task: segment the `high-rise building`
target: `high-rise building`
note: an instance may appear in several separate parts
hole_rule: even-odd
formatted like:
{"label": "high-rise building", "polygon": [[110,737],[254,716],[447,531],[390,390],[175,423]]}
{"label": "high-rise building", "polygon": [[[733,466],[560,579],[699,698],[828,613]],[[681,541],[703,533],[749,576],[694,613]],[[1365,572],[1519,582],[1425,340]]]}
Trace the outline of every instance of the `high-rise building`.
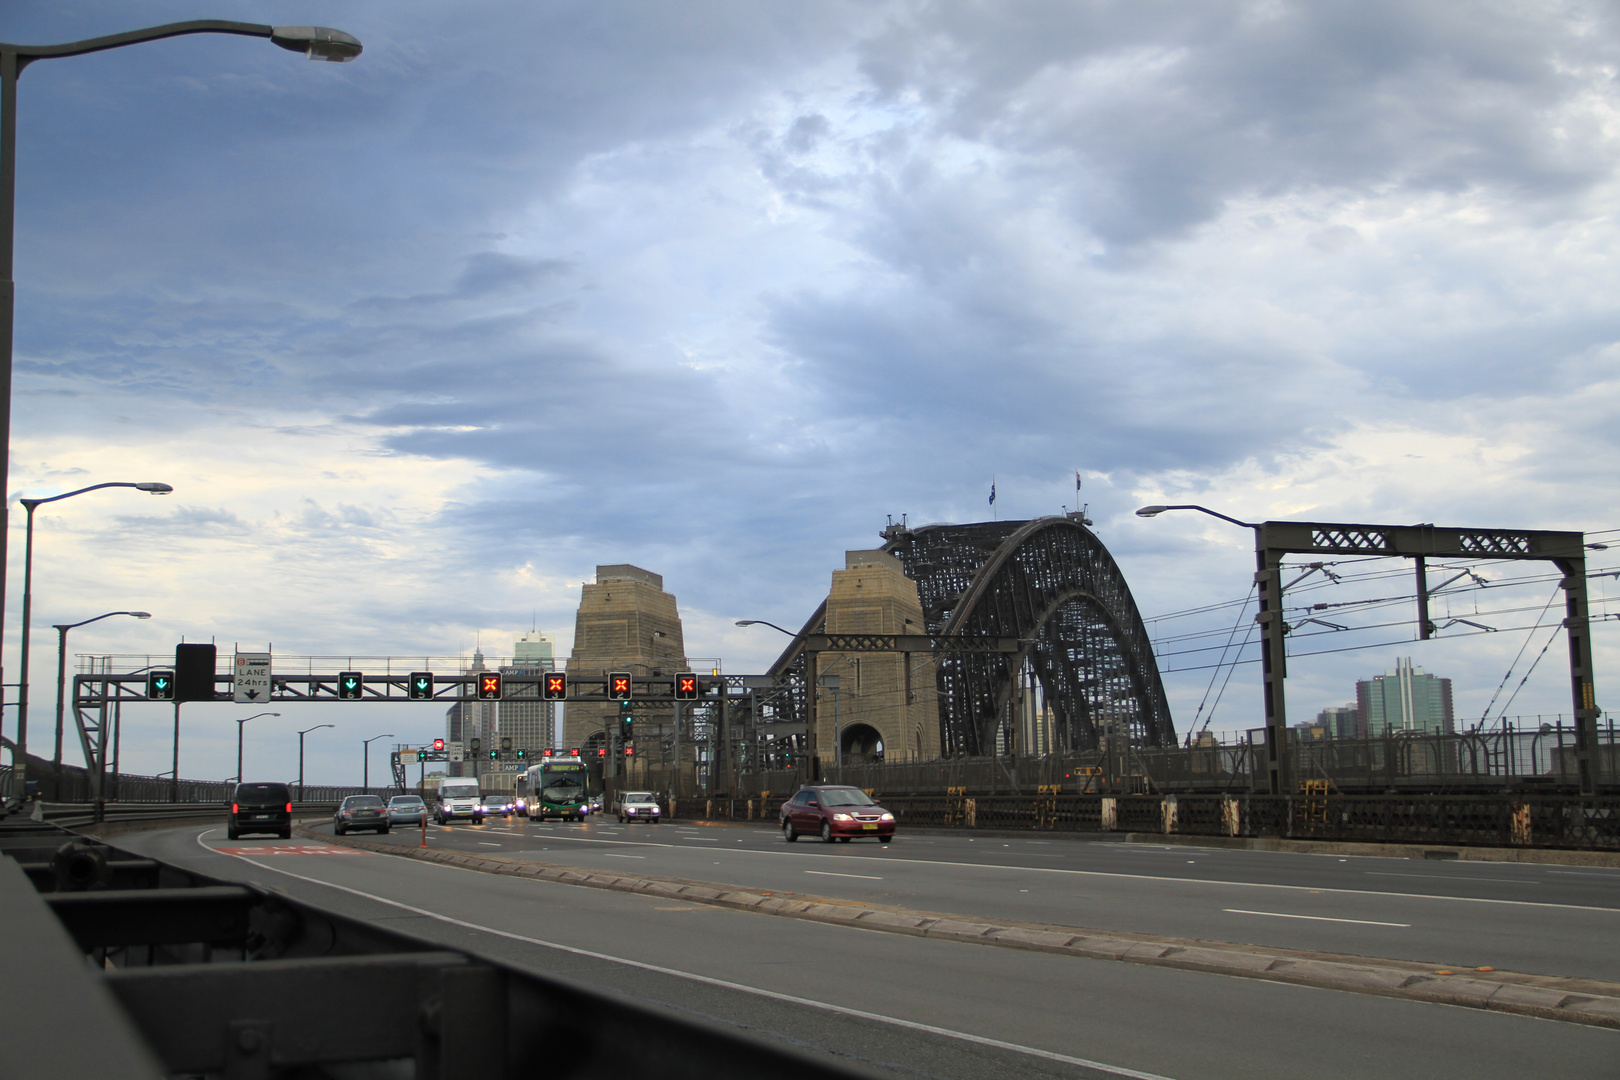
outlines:
{"label": "high-rise building", "polygon": [[[511,738],[513,750],[521,748],[534,752],[553,745],[555,706],[552,702],[526,697],[522,700],[503,700],[499,705],[499,730],[502,738]],[[554,670],[553,643],[551,638],[538,632],[522,633],[515,639],[512,663],[501,667],[502,675],[539,675],[544,672]]]}
{"label": "high-rise building", "polygon": [[1342,706],[1327,708],[1318,713],[1314,724],[1326,730],[1328,738],[1349,739],[1365,735],[1360,726],[1358,706],[1354,703],[1348,703]]}
{"label": "high-rise building", "polygon": [[1454,729],[1452,680],[1434,676],[1414,667],[1410,658],[1398,659],[1396,669],[1371,679],[1357,682],[1358,727],[1369,737],[1380,737],[1392,733],[1451,733]]}

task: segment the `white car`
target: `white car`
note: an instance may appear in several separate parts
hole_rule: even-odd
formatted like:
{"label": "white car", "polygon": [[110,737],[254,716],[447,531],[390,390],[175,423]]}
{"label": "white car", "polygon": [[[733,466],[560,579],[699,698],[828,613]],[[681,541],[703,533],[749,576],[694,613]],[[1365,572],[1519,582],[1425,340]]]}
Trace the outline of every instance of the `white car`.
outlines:
{"label": "white car", "polygon": [[661,809],[654,794],[650,792],[622,792],[617,795],[613,804],[614,810],[620,822],[646,821],[657,825],[661,815]]}

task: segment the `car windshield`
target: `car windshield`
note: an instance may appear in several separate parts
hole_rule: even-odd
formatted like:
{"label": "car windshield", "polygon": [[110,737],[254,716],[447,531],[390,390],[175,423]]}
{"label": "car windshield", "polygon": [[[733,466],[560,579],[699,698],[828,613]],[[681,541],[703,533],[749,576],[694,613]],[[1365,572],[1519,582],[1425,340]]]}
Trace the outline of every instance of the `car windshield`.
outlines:
{"label": "car windshield", "polygon": [[498,806],[504,805],[505,799],[501,796],[487,796],[484,800],[484,804]]}
{"label": "car windshield", "polygon": [[357,809],[380,808],[384,805],[380,797],[374,796],[352,796],[345,799],[343,805],[343,809]]}
{"label": "car windshield", "polygon": [[649,792],[627,792],[622,796],[622,800],[627,803],[649,803],[655,801],[653,794]]}
{"label": "car windshield", "polygon": [[394,808],[415,808],[423,805],[422,801],[419,797],[413,796],[402,796],[391,799],[389,805]]}
{"label": "car windshield", "polygon": [[835,788],[822,790],[819,794],[821,805],[831,807],[858,806],[870,806],[875,805],[874,801],[861,790],[853,788]]}
{"label": "car windshield", "polygon": [[239,802],[284,802],[289,800],[290,796],[287,786],[279,783],[243,783],[236,788],[235,800]]}

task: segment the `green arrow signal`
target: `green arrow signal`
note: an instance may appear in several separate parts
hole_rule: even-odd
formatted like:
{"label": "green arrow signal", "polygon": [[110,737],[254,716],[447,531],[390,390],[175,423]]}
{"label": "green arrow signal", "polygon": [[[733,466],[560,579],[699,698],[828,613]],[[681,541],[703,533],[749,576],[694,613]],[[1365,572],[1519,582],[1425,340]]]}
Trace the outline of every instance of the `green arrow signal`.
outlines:
{"label": "green arrow signal", "polygon": [[155,685],[160,689],[166,688],[168,684],[168,680],[160,678],[155,681]]}
{"label": "green arrow signal", "polygon": [[352,679],[347,679],[349,680],[345,680],[345,684],[346,688],[350,689],[354,688],[356,684],[356,680]]}

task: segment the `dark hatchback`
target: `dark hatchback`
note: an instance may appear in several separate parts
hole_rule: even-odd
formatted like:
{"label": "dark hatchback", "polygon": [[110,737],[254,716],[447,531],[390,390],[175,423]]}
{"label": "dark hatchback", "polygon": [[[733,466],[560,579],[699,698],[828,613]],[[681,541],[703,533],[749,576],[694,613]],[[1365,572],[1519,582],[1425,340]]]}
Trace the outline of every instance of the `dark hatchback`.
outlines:
{"label": "dark hatchback", "polygon": [[284,839],[291,838],[292,822],[292,804],[289,784],[274,782],[239,783],[232,796],[227,829],[228,838],[234,840],[248,833],[273,833]]}
{"label": "dark hatchback", "polygon": [[784,838],[791,843],[803,835],[819,836],[824,842],[847,842],[857,837],[874,837],[884,844],[891,842],[895,829],[895,817],[859,788],[841,785],[814,785],[802,789],[782,806],[780,822]]}

